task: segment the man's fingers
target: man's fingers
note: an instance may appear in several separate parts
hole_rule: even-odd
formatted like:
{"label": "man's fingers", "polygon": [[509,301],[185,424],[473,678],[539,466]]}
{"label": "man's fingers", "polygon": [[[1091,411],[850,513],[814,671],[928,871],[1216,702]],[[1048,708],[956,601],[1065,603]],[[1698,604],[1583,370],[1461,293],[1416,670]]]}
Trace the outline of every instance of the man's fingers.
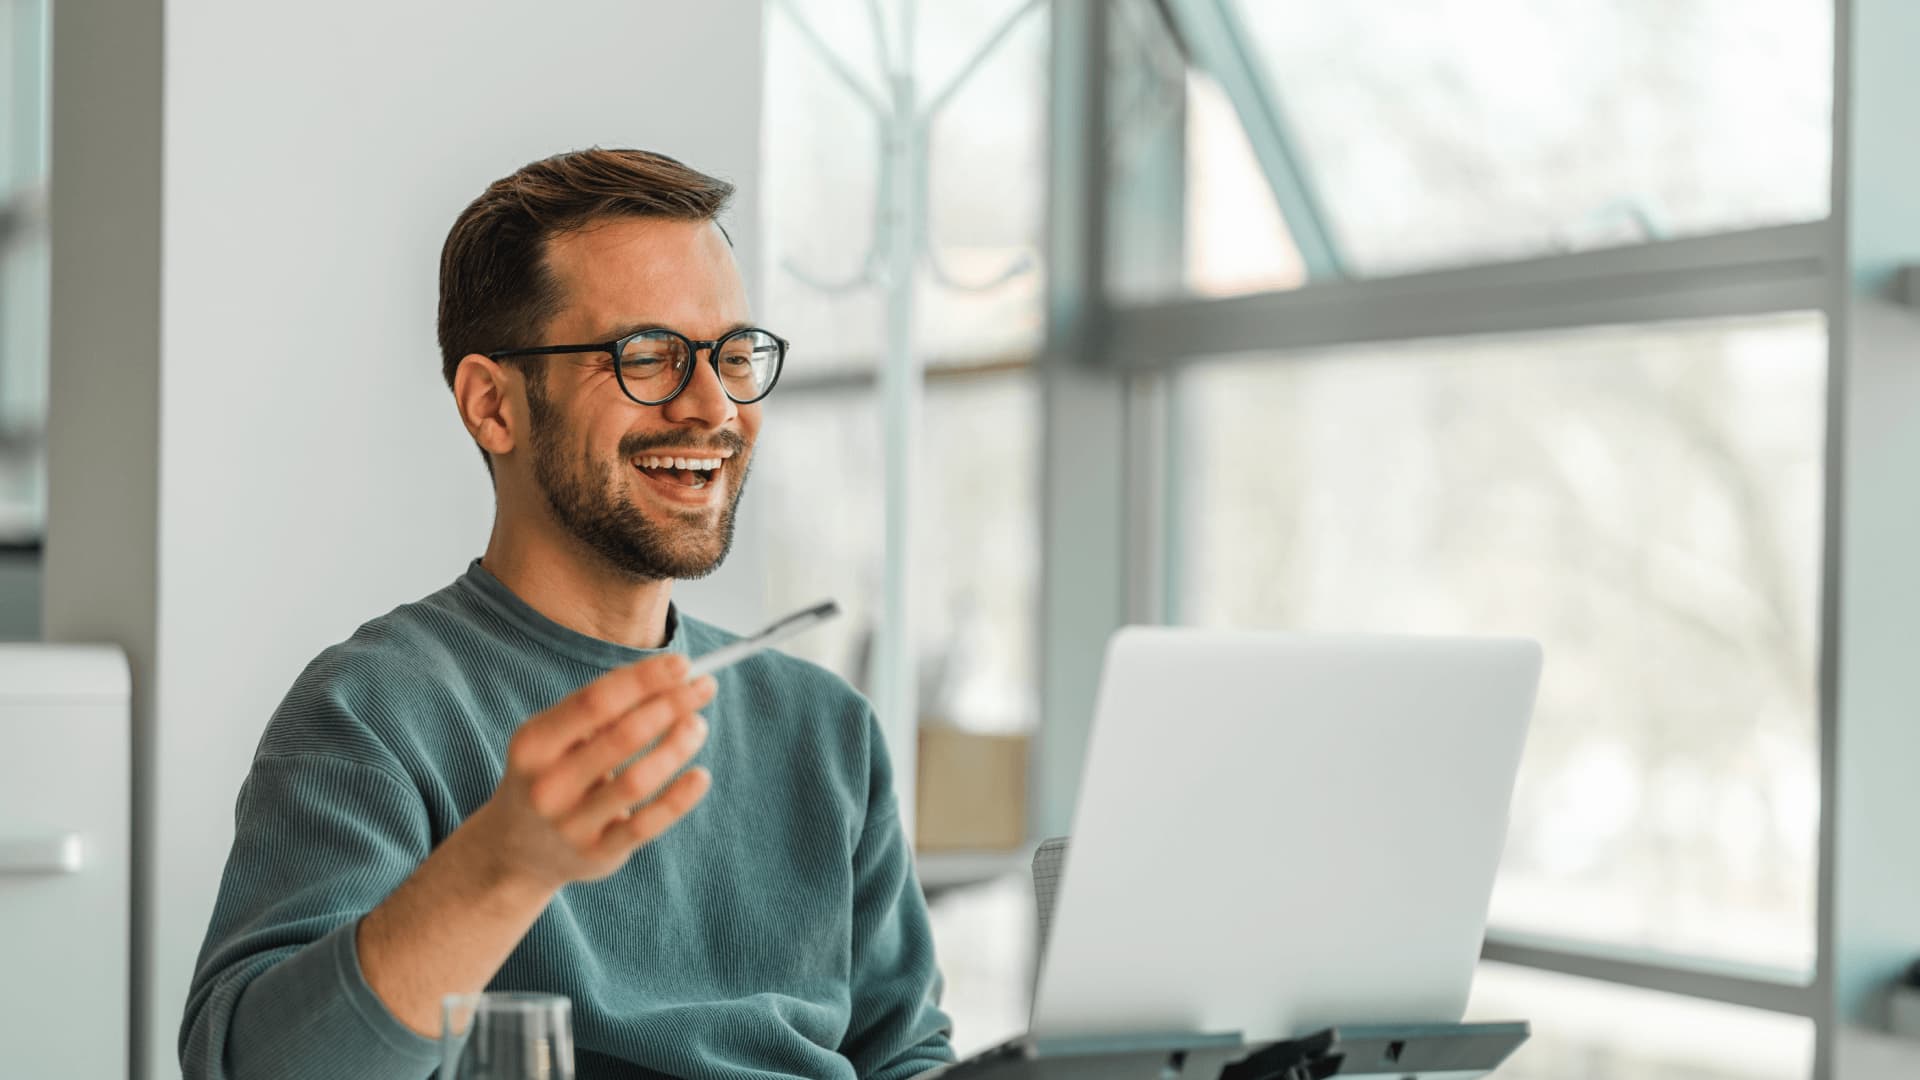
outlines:
{"label": "man's fingers", "polygon": [[716,686],[711,678],[703,678],[691,684],[682,684],[657,694],[637,708],[602,728],[585,742],[579,743],[535,779],[530,797],[537,811],[550,816],[568,813],[594,785],[668,731],[675,721],[689,716],[711,700]]}
{"label": "man's fingers", "polygon": [[677,654],[666,654],[613,670],[571,694],[526,723],[514,737],[509,747],[509,767],[524,774],[541,772],[579,742],[659,691],[685,682],[688,666],[686,658]]}
{"label": "man's fingers", "polygon": [[711,788],[711,774],[704,768],[695,767],[686,771],[657,798],[625,819],[617,818],[607,827],[602,840],[602,847],[608,851],[636,848],[660,836],[686,816],[706,795]]}
{"label": "man's fingers", "polygon": [[688,765],[707,740],[707,726],[702,718],[695,715],[676,725],[659,745],[621,772],[603,781],[588,796],[567,824],[568,832],[578,829],[590,837],[599,835],[611,819],[625,817],[631,809],[654,798],[675,774]]}

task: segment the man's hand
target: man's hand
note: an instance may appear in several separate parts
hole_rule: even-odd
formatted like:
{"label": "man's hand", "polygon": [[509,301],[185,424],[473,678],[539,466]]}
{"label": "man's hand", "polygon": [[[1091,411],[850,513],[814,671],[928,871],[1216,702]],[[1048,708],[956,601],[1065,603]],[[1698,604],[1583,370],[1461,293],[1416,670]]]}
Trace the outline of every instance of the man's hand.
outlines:
{"label": "man's hand", "polygon": [[[366,983],[398,1019],[426,1038],[436,1036],[442,995],[478,991],[486,985],[561,887],[570,882],[603,878],[618,870],[636,849],[670,829],[705,796],[712,781],[705,769],[688,769],[670,784],[705,742],[707,727],[696,711],[712,699],[716,686],[711,676],[686,684],[688,662],[678,655],[666,655],[614,670],[524,723],[509,742],[505,775],[491,797],[441,843],[406,881],[359,923],[356,944]],[[619,767],[652,743],[652,749],[623,770]]]}
{"label": "man's hand", "polygon": [[[614,670],[527,721],[509,741],[505,774],[492,797],[460,828],[484,835],[484,849],[497,857],[496,873],[506,880],[550,892],[570,882],[601,879],[617,871],[636,849],[667,831],[697,805],[711,787],[711,775],[702,767],[681,772],[705,742],[708,727],[696,710],[711,701],[717,687],[711,675],[687,684],[688,661],[679,655],[666,655]],[[624,768],[620,766],[651,745],[652,749]]]}

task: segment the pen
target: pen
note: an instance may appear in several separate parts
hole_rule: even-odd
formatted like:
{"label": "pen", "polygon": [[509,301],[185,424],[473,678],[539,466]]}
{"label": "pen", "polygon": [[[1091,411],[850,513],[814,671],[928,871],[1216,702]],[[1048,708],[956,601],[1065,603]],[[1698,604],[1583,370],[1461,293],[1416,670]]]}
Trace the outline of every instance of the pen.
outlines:
{"label": "pen", "polygon": [[727,644],[691,660],[687,680],[691,681],[729,666],[837,616],[840,611],[837,601],[827,600],[788,615],[772,623],[756,635]]}

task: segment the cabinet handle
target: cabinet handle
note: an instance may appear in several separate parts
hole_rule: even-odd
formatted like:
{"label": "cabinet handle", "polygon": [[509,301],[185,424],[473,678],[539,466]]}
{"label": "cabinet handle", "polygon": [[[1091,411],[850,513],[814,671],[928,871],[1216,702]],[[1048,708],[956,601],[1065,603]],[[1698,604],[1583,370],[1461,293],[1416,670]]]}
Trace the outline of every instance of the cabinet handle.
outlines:
{"label": "cabinet handle", "polygon": [[28,839],[0,839],[0,877],[61,875],[78,873],[84,865],[84,851],[81,835],[74,833],[57,836]]}

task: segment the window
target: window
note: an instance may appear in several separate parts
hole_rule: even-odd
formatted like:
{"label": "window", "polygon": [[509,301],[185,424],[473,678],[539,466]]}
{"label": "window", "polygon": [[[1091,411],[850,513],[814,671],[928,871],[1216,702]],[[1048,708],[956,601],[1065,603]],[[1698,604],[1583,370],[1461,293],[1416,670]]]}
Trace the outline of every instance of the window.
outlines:
{"label": "window", "polygon": [[1624,3],[1619,0],[1387,1],[1334,7],[1302,0],[1177,0],[1169,27],[1148,3],[1115,3],[1110,166],[1116,204],[1109,231],[1109,288],[1122,300],[1153,300],[1186,293],[1215,297],[1295,287],[1307,281],[1380,276],[1820,220],[1827,215],[1832,92],[1831,0],[1764,0],[1760,3]]}
{"label": "window", "polygon": [[[938,380],[927,389],[915,567],[921,715],[984,731],[1026,731],[1036,720],[1034,613],[1037,591],[1038,422],[1034,386],[1023,372]],[[846,617],[794,641],[790,649],[865,686],[869,680],[872,636],[879,632],[884,538],[882,492],[873,464],[880,455],[879,404],[871,391],[788,392],[784,387],[770,399],[752,482],[768,535],[767,610],[786,611],[830,595],[841,602]]]}
{"label": "window", "polygon": [[1333,6],[1308,0],[1230,0],[1224,15],[1239,30],[1278,123],[1255,136],[1289,141],[1327,223],[1347,274],[1367,276],[1824,218],[1828,201],[1833,9],[1830,0],[1667,3],[1608,0],[1399,0]]}
{"label": "window", "polygon": [[1498,1021],[1529,1018],[1534,1034],[1496,1074],[1502,1080],[1565,1080],[1576,1077],[1629,1077],[1635,1080],[1798,1080],[1808,1075],[1813,1052],[1813,1023],[1804,1018],[1615,985],[1502,964],[1481,964],[1468,1009],[1469,1021]]}
{"label": "window", "polygon": [[[1043,331],[1041,256],[1045,167],[1046,23],[1043,6],[1022,3],[917,5],[914,63],[898,74],[876,60],[876,34],[896,61],[902,49],[900,19],[886,17],[876,31],[868,5],[842,0],[769,3],[765,128],[766,309],[782,317],[782,332],[805,351],[792,376],[854,370],[871,372],[890,351],[890,304],[906,304],[914,343],[930,365],[1022,361],[1036,349]],[[904,244],[912,265],[895,267],[895,243]],[[915,119],[909,124],[894,119],[895,110]]]}
{"label": "window", "polygon": [[1542,640],[1547,658],[1492,916],[1497,927],[1808,972],[1813,968],[1817,809],[1816,653],[1824,424],[1825,326],[1818,314],[1365,348],[1308,356],[1209,363],[1183,375],[1174,480],[1182,621],[1236,627],[1532,636]]}
{"label": "window", "polygon": [[[1320,5],[1298,0],[1115,0],[1071,21],[1103,49],[1061,53],[1063,116],[1102,126],[1067,163],[1057,206],[1093,210],[1054,227],[1081,261],[1058,272],[1098,281],[1095,303],[1063,302],[1062,353],[1127,385],[1126,403],[1069,411],[1089,490],[1126,493],[1095,522],[1062,521],[1047,542],[1055,566],[1087,547],[1131,569],[1123,610],[1098,582],[1067,575],[1047,589],[1049,616],[1082,637],[1118,623],[1116,611],[1215,626],[1533,635],[1546,644],[1546,669],[1495,897],[1478,1017],[1533,1017],[1535,1038],[1508,1072],[1603,1078],[1831,1075],[1835,1033],[1823,1027],[1837,961],[1817,948],[1835,918],[1816,904],[1834,865],[1820,833],[1832,703],[1821,690],[1830,602],[1827,314],[1834,292],[1832,190],[1835,6],[1826,0],[1667,4],[1617,0]],[[1766,1048],[1767,1062],[1682,1046],[1674,1033],[1693,1023]],[[1044,677],[1050,706],[1091,696],[1077,668]],[[1047,627],[1050,651],[1077,640]]]}
{"label": "window", "polygon": [[[925,200],[848,161],[907,161],[913,143],[875,134],[881,86],[929,91],[974,54],[955,42],[992,25],[1000,6],[774,0],[770,86],[770,305],[812,320],[828,381],[788,399],[791,438],[836,453],[880,453],[887,420],[872,385],[903,346],[940,364],[1013,367],[1039,346],[1040,277],[992,276],[978,294],[950,289],[964,245],[978,243],[983,272],[1039,247],[1040,102],[984,88],[1052,74],[1056,124],[1081,114],[1101,131],[1053,131],[1059,322],[1050,329],[1064,362],[1107,368],[1129,391],[1047,402],[1019,371],[927,381],[913,531],[915,618],[940,627],[965,591],[1030,614],[1039,579],[1005,555],[1032,536],[1037,458],[1086,479],[1088,519],[1053,523],[1049,557],[1125,567],[1127,581],[1067,574],[1047,587],[1048,624],[996,614],[980,689],[932,691],[984,714],[1078,701],[1082,664],[1022,667],[1036,628],[1055,646],[1131,610],[1203,625],[1526,634],[1544,639],[1549,660],[1492,914],[1499,935],[1476,991],[1475,1017],[1532,1017],[1536,1036],[1509,1069],[1519,1076],[1800,1078],[1817,1043],[1818,934],[1821,608],[1825,521],[1833,10],[1830,0],[1455,2],[1330,6],[1297,0],[1130,0],[1066,7],[1002,35],[971,106],[964,91],[927,128]],[[783,574],[855,582],[880,560],[884,499],[805,496],[804,477],[777,478],[770,454],[763,479],[790,488],[777,531],[805,540]],[[1005,971],[952,995],[998,1036],[1028,990]],[[952,260],[870,273],[894,220]],[[935,914],[944,955],[984,956],[989,933],[959,930],[984,901]],[[1034,417],[1071,420],[1073,440],[1000,446]],[[819,136],[839,133],[835,159],[819,165]],[[1017,932],[1011,914],[979,924]]]}
{"label": "window", "polygon": [[884,536],[880,487],[872,468],[881,450],[875,395],[864,391],[805,394],[781,386],[767,402],[750,484],[767,536],[766,611],[785,612],[830,596],[841,604],[843,616],[790,642],[786,650],[837,672],[862,688],[869,685],[870,639],[878,619]]}

